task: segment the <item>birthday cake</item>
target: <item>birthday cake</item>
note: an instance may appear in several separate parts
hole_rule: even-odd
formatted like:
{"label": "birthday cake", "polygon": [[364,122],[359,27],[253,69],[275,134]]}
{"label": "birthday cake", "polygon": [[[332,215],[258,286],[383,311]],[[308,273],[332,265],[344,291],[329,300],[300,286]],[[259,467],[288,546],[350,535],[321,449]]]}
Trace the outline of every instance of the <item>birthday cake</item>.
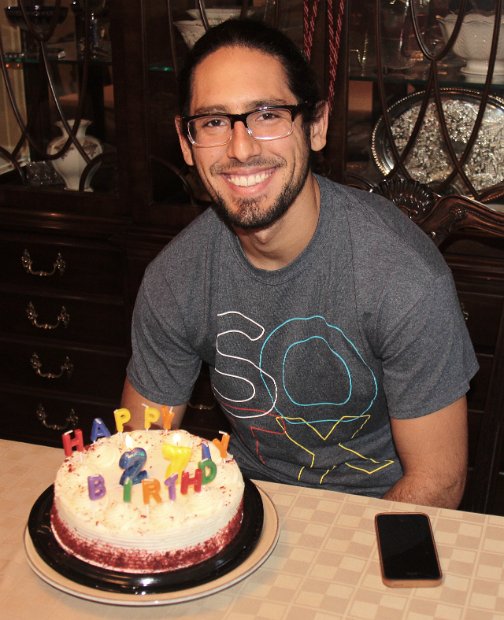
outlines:
{"label": "birthday cake", "polygon": [[133,573],[150,573],[170,571],[195,565],[214,556],[227,546],[237,534],[242,523],[244,482],[236,462],[227,452],[227,443],[217,439],[210,443],[183,430],[144,430],[101,437],[86,447],[74,439],[78,449],[66,450],[67,455],[57,473],[54,485],[54,500],[51,513],[51,527],[56,540],[65,551],[88,563],[107,569]]}

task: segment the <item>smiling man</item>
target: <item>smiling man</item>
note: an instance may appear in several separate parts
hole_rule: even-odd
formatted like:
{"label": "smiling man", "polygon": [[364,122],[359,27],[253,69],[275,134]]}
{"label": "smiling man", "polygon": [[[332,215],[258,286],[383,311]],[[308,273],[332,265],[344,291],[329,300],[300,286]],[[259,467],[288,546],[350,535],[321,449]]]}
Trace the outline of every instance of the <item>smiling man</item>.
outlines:
{"label": "smiling man", "polygon": [[136,303],[132,332],[133,353],[123,391],[123,405],[132,410],[134,426],[142,427],[144,406],[168,404],[176,411],[175,426],[180,424],[202,361],[209,364],[213,393],[234,429],[230,449],[247,476],[431,505],[457,507],[463,493],[467,462],[467,416],[465,394],[477,365],[448,268],[430,239],[389,202],[374,195],[344,187],[312,173],[310,165],[311,153],[325,147],[328,114],[309,66],[295,45],[279,32],[255,21],[231,20],[212,29],[194,46],[180,80],[180,110],[176,123],[185,163],[195,166],[214,204],[171,242],[147,269]]}
{"label": "smiling man", "polygon": [[[203,60],[195,70],[191,101],[196,115],[182,120],[183,132],[189,130],[190,144],[183,135],[181,143],[186,163],[195,164],[219,210],[233,226],[249,229],[268,226],[283,216],[296,201],[303,202],[313,191],[313,183],[307,181],[309,167],[306,155],[311,146],[311,132],[307,137],[302,130],[302,118],[299,113],[309,104],[297,102],[286,83],[282,65],[278,62],[272,63],[264,52],[243,48],[227,48],[222,48]],[[229,78],[234,86],[226,108],[219,103],[212,105],[212,101],[218,102]],[[312,125],[319,138],[314,148],[323,147],[325,138],[323,122],[319,119]],[[216,112],[229,114],[232,110],[244,110],[241,120],[215,115]],[[201,139],[201,149],[197,151],[197,158],[193,159],[192,146],[198,146]],[[258,72],[257,67],[270,65],[268,72]],[[268,141],[270,131],[281,137]],[[266,139],[260,140],[254,139],[254,133]],[[238,139],[231,139],[234,132]]]}

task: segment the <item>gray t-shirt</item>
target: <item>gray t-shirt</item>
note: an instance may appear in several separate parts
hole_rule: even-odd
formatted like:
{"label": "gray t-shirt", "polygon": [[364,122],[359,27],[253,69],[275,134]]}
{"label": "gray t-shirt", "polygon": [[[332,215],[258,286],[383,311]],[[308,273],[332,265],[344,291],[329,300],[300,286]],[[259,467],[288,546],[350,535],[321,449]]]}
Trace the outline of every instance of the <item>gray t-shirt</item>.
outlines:
{"label": "gray t-shirt", "polygon": [[321,191],[321,210],[317,229],[307,248],[289,266],[272,272],[254,268],[247,260],[234,233],[209,209],[177,236],[148,267],[135,306],[132,334],[133,354],[127,374],[136,390],[154,402],[175,404],[187,402],[202,361],[208,362],[214,394],[233,427],[230,451],[250,474],[286,482],[381,497],[403,474],[391,437],[389,417],[408,418],[426,415],[453,402],[465,393],[478,366],[461,312],[450,270],[430,239],[389,201],[362,191],[350,189],[317,176]]}

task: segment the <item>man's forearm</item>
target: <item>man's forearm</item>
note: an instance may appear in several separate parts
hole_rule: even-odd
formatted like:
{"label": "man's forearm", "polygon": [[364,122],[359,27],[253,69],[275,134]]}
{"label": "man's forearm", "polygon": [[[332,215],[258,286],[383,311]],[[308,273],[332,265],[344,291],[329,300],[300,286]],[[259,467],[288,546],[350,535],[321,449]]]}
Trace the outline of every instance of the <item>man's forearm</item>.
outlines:
{"label": "man's forearm", "polygon": [[454,480],[450,482],[431,479],[427,476],[417,477],[404,475],[383,497],[383,499],[429,506],[457,509],[459,505],[465,488],[465,477]]}

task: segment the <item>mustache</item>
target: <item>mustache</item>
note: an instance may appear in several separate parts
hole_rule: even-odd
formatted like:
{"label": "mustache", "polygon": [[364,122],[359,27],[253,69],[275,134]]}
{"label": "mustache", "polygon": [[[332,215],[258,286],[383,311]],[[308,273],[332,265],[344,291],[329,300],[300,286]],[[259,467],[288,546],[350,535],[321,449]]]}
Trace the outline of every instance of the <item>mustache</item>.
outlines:
{"label": "mustache", "polygon": [[284,165],[284,161],[277,158],[271,159],[260,157],[252,159],[246,161],[248,162],[233,161],[223,164],[216,163],[210,166],[210,172],[213,174],[232,173],[236,169],[240,169],[241,172],[249,168],[258,168],[256,167],[267,168],[280,167]]}

